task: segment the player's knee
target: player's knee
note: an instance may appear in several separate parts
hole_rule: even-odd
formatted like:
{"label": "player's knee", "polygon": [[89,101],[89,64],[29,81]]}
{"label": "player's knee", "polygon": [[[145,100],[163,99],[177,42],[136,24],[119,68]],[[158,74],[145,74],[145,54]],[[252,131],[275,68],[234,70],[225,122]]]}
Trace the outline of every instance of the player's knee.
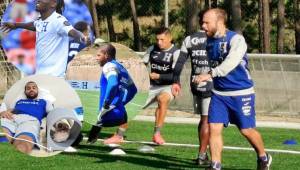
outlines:
{"label": "player's knee", "polygon": [[247,128],[249,129],[241,129],[240,131],[243,136],[248,137],[252,135],[254,131],[253,130],[252,128]]}
{"label": "player's knee", "polygon": [[16,149],[21,152],[24,153],[28,154],[29,153],[32,151],[32,147],[28,144],[23,142],[15,142],[14,144]]}
{"label": "player's knee", "polygon": [[202,115],[200,122],[199,120],[198,129],[204,128],[207,129],[209,129],[209,125],[207,117],[203,117]]}
{"label": "player's knee", "polygon": [[219,124],[210,123],[212,124],[209,124],[210,135],[212,136],[221,135],[222,135],[223,124],[217,123]]}
{"label": "player's knee", "polygon": [[166,93],[162,93],[158,98],[158,103],[162,105],[165,105],[169,103],[170,101],[171,96],[170,98],[169,94]]}

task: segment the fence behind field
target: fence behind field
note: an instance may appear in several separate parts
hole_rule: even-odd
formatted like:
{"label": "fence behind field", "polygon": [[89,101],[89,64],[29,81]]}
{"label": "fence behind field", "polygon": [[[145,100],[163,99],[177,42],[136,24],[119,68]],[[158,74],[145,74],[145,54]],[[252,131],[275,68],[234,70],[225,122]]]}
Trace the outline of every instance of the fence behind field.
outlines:
{"label": "fence behind field", "polygon": [[[258,54],[249,54],[249,66],[251,74],[255,84],[256,98],[256,110],[258,114],[275,115],[273,114],[284,116],[300,116],[300,55],[290,55]],[[181,76],[182,92],[178,99],[172,104],[171,109],[188,111],[193,113],[193,98],[190,92],[189,85],[190,67],[190,63],[188,60],[187,62]]]}

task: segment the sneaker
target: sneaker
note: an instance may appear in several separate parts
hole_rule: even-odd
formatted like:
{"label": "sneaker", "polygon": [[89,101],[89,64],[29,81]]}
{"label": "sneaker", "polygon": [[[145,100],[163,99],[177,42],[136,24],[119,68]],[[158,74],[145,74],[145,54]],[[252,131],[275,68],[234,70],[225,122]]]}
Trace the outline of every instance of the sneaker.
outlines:
{"label": "sneaker", "polygon": [[272,162],[272,158],[270,154],[267,153],[266,156],[267,154],[267,161],[262,161],[258,159],[257,164],[257,170],[269,170]]}
{"label": "sneaker", "polygon": [[124,141],[123,137],[116,134],[113,135],[113,136],[103,141],[105,142],[102,142],[106,145],[113,144],[119,144],[124,142]]}
{"label": "sneaker", "polygon": [[205,170],[219,170],[219,169],[211,167],[210,165],[207,169],[206,167]]}
{"label": "sneaker", "polygon": [[98,138],[99,134],[100,130],[101,132],[101,127],[97,126],[92,126],[92,127],[88,135],[88,139],[87,142],[88,144],[92,144],[96,142]]}
{"label": "sneaker", "polygon": [[152,139],[152,141],[158,145],[162,145],[166,142],[165,141],[162,137],[160,133],[156,133],[156,135],[155,133]]}
{"label": "sneaker", "polygon": [[210,166],[207,168],[204,169],[207,170],[221,170],[222,168],[221,167],[221,163],[212,162],[211,160]]}
{"label": "sneaker", "polygon": [[210,166],[211,162],[208,158],[208,157],[207,155],[204,159],[199,157],[197,157],[197,159],[195,161],[197,165],[204,166]]}
{"label": "sneaker", "polygon": [[213,163],[210,163],[210,165],[207,169],[206,167],[205,170],[221,170],[222,169],[220,164],[216,165],[217,164],[213,165]]}

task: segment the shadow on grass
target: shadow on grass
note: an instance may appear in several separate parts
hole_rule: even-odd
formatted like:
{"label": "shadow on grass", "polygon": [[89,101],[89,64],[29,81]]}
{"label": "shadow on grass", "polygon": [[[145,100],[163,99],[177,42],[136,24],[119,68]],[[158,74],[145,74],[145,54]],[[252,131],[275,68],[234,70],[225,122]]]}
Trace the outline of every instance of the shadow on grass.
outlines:
{"label": "shadow on grass", "polygon": [[[87,157],[96,158],[100,159],[96,162],[99,163],[120,163],[125,162],[129,164],[133,164],[141,166],[145,168],[149,168],[170,169],[205,169],[205,165],[201,167],[197,165],[196,166],[193,160],[162,154],[154,153],[144,153],[140,152],[135,149],[131,148],[125,148],[124,151],[125,151],[127,155],[121,156],[116,156],[107,154],[112,150],[112,149],[106,146],[90,145],[80,145],[79,148],[85,152],[74,153],[77,155]],[[236,168],[223,168],[223,170],[231,170]],[[244,170],[251,170],[249,169],[245,169],[237,168],[235,169]]]}
{"label": "shadow on grass", "polygon": [[126,162],[130,164],[134,164],[138,165],[143,166],[146,168],[149,167],[153,168],[174,169],[184,169],[197,168],[197,166],[192,164],[194,163],[190,160],[186,160],[178,158],[172,156],[168,156],[155,153],[147,153],[147,154],[139,152],[134,149],[124,149],[124,151],[128,154],[124,156],[116,156],[110,155],[107,153],[111,151],[111,148],[105,146],[81,145],[79,148],[84,150],[93,151],[88,153],[86,152],[82,153],[84,152],[77,153],[78,155],[88,157],[98,158],[100,160],[96,162],[102,163],[125,162]]}

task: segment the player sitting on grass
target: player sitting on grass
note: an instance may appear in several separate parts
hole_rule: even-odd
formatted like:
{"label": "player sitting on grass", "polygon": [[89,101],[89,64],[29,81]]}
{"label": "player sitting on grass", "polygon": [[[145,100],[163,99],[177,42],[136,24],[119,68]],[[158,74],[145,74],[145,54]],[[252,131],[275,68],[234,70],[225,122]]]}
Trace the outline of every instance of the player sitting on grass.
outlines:
{"label": "player sitting on grass", "polygon": [[89,134],[88,142],[93,143],[97,140],[98,134],[102,127],[108,127],[119,126],[116,134],[109,138],[104,141],[104,144],[117,144],[123,142],[123,137],[125,132],[128,127],[127,118],[127,114],[125,109],[125,105],[134,97],[137,92],[137,89],[134,83],[126,69],[115,59],[116,51],[115,47],[111,44],[107,44],[100,47],[97,53],[96,59],[102,68],[103,67],[101,76],[100,80],[101,94],[100,92],[99,110],[98,121],[97,125],[93,126]]}
{"label": "player sitting on grass", "polygon": [[16,148],[18,150],[24,153],[29,153],[32,151],[34,144],[31,142],[38,143],[39,139],[38,138],[41,124],[41,120],[53,109],[53,105],[45,100],[38,98],[38,87],[36,83],[32,81],[28,81],[25,86],[25,91],[24,91],[26,98],[18,100],[12,110],[10,109],[0,112],[1,119],[1,123],[3,130],[7,137],[10,143],[12,143]]}

